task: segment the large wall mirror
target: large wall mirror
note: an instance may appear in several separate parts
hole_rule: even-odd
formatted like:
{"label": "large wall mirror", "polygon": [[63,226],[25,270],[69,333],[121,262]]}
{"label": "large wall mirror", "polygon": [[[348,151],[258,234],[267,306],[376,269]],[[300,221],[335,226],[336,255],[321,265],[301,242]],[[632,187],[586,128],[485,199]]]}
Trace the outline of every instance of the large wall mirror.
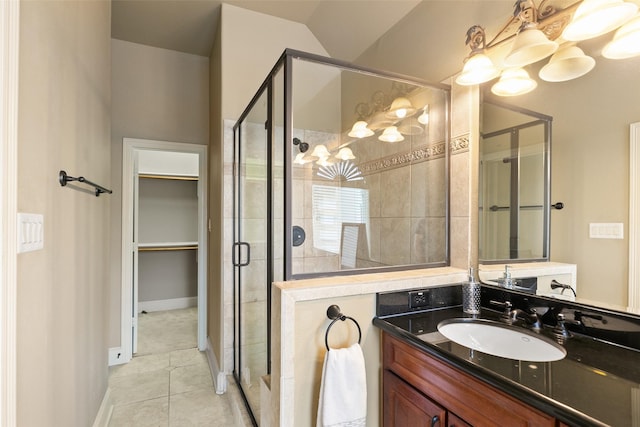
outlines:
{"label": "large wall mirror", "polygon": [[[577,45],[597,61],[594,69],[582,77],[565,82],[549,83],[538,78],[538,70],[549,61],[543,60],[525,68],[538,83],[537,89],[527,94],[510,98],[501,98],[502,103],[552,117],[552,145],[550,157],[550,199],[552,203],[564,202],[563,210],[549,210],[549,260],[577,264],[578,297],[597,305],[626,307],[628,303],[629,241],[629,156],[630,124],[640,121],[640,57],[612,61],[601,56],[602,47],[614,36],[610,33]],[[482,1],[463,0],[459,1],[431,1],[419,3],[401,23],[386,33],[383,39],[362,56],[357,62],[420,77],[430,81],[441,81],[459,72],[470,50],[464,44],[466,30],[474,24],[482,25],[490,37],[502,28],[506,20],[513,16],[514,0],[500,0]],[[589,237],[590,224],[611,223],[623,225],[623,239],[598,239]],[[571,0],[550,0],[545,3],[564,7],[576,2]],[[481,91],[489,91],[493,81],[480,86]],[[397,49],[401,45],[407,49]]]}

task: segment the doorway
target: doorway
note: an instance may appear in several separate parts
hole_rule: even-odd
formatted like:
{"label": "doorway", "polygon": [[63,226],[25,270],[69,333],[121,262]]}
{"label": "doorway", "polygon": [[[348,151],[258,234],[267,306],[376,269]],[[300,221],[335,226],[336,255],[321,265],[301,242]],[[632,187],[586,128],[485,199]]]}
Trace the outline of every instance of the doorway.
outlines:
{"label": "doorway", "polygon": [[[206,165],[206,147],[202,145],[124,138],[123,142],[122,229],[121,363],[128,362],[137,351],[138,316],[140,312],[166,309],[185,308],[195,303],[197,307],[197,344],[200,351],[206,350],[206,320],[207,316],[206,293],[207,172]],[[184,284],[177,290],[165,285],[155,289],[141,289],[140,279],[145,275],[157,283],[165,279],[161,271],[154,271],[153,263],[166,269],[168,260],[172,262],[191,263],[194,267],[192,273],[182,272],[181,277],[195,276],[196,295]],[[176,208],[171,208],[158,197],[173,194],[183,199],[191,194],[192,198]],[[190,213],[193,218],[179,224],[166,216],[171,215],[183,216]],[[144,193],[152,195],[148,200],[140,199]],[[143,227],[142,220],[148,221]],[[173,267],[168,271],[177,272]]]}

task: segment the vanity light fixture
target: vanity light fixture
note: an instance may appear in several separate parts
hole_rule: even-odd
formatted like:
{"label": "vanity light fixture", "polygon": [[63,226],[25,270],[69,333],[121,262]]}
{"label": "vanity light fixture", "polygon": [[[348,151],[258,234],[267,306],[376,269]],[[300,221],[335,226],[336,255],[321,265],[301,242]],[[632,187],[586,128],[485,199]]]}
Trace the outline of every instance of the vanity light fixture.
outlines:
{"label": "vanity light fixture", "polygon": [[499,81],[492,86],[491,90],[495,95],[502,96],[515,96],[524,94],[533,91],[537,86],[537,82],[530,78],[529,74],[522,68],[513,68],[503,71]]}
{"label": "vanity light fixture", "polygon": [[637,16],[625,24],[617,30],[613,38],[603,49],[602,54],[605,58],[614,59],[624,59],[634,57],[640,55],[640,15]]}
{"label": "vanity light fixture", "polygon": [[584,54],[583,50],[573,44],[566,44],[561,47],[551,58],[548,64],[543,67],[539,73],[539,77],[543,80],[550,82],[561,82],[581,77],[593,69],[595,65],[595,59]]}
{"label": "vanity light fixture", "polygon": [[398,97],[393,100],[389,109],[385,115],[387,118],[396,119],[401,119],[414,114],[416,110],[411,103],[406,97]]}
{"label": "vanity light fixture", "polygon": [[463,69],[460,75],[456,79],[456,83],[460,85],[467,86],[479,84],[489,81],[497,77],[500,73],[500,69],[495,66],[489,57],[485,54],[486,44],[486,36],[485,31],[480,25],[474,25],[467,32],[466,44],[472,49],[471,53],[465,60]]}
{"label": "vanity light fixture", "polygon": [[520,67],[531,64],[547,57],[554,53],[558,48],[558,43],[554,41],[549,40],[545,34],[537,28],[538,11],[534,4],[533,0],[518,0],[515,6],[516,8],[514,14],[522,23],[519,31],[514,40],[511,50],[504,59],[504,64],[508,67]]}
{"label": "vanity light fixture", "polygon": [[358,138],[363,138],[371,136],[374,134],[373,130],[369,129],[366,121],[361,120],[354,123],[351,130],[348,134],[349,137]]}
{"label": "vanity light fixture", "polygon": [[577,9],[571,22],[567,25],[562,34],[563,39],[571,41],[578,41],[590,39],[607,33],[619,27],[632,18],[638,9],[637,5],[628,1],[618,0],[584,0]]}
{"label": "vanity light fixture", "polygon": [[[551,82],[561,82],[581,77],[595,67],[595,60],[584,53],[574,42],[599,36],[619,28],[612,40],[602,51],[603,56],[612,59],[622,59],[640,55],[640,15],[636,15],[639,9],[638,2],[618,0],[577,0],[562,9],[557,8],[550,0],[537,0],[516,0],[514,14],[491,40],[487,42],[484,30],[478,25],[472,26],[467,32],[467,43],[472,49],[471,55],[465,60],[464,68],[456,79],[456,83],[462,85],[482,84],[498,76],[501,70],[493,64],[503,64],[505,69],[499,82],[492,87],[492,92],[501,96],[513,96],[533,90],[537,85],[524,70],[513,70],[536,62],[553,54],[547,65],[540,70],[539,77],[543,80]],[[511,49],[505,43],[512,43]]]}
{"label": "vanity light fixture", "polygon": [[404,139],[403,135],[399,132],[396,126],[389,126],[383,131],[382,135],[380,135],[378,139],[385,142],[393,143],[403,141]]}

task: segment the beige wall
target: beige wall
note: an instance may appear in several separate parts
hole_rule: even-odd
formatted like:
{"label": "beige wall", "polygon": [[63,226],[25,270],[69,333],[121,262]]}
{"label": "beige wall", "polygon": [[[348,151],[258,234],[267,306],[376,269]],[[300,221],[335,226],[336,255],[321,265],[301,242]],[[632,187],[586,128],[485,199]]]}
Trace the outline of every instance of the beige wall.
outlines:
{"label": "beige wall", "polygon": [[44,214],[44,249],[18,255],[17,358],[17,426],[87,426],[92,424],[107,386],[108,310],[110,206],[114,197],[108,195],[99,196],[60,186],[57,179],[59,170],[63,169],[73,176],[83,176],[107,187],[111,187],[110,152],[110,1],[22,1],[20,15],[18,191],[18,211]]}
{"label": "beige wall", "polygon": [[112,39],[112,68],[111,72],[112,92],[111,152],[113,197],[111,207],[111,261],[109,346],[120,347],[121,231],[121,216],[122,138],[127,137],[207,145],[209,137],[209,59],[204,57]]}

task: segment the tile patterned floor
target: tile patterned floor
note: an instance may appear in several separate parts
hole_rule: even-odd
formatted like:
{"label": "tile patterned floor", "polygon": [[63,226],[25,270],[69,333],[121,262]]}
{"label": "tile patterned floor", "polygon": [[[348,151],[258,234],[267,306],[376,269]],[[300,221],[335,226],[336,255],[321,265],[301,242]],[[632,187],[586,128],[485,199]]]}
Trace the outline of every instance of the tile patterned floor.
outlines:
{"label": "tile patterned floor", "polygon": [[144,314],[139,317],[139,331],[138,352],[131,362],[111,368],[109,382],[114,408],[109,427],[136,427],[237,426],[242,427],[251,425],[242,405],[235,383],[229,378],[228,392],[223,395],[216,395],[205,354],[198,351],[196,334],[197,318],[195,309],[187,309]]}

